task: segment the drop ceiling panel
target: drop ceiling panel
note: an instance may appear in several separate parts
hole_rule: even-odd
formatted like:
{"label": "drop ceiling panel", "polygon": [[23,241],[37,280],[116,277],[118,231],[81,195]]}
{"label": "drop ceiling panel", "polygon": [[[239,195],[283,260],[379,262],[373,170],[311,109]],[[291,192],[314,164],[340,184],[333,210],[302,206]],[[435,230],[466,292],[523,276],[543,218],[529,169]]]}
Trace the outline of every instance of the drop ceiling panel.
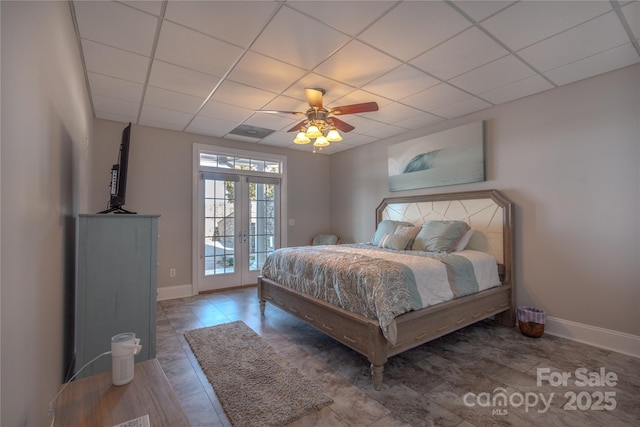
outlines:
{"label": "drop ceiling panel", "polygon": [[235,67],[228,77],[231,80],[253,86],[254,87],[279,93],[289,87],[292,79],[296,80],[305,74],[305,70],[271,58],[266,57],[260,54],[249,51],[242,58]]}
{"label": "drop ceiling panel", "polygon": [[316,1],[288,1],[287,5],[350,36],[354,36],[360,32],[373,21],[384,14],[389,8],[393,6],[394,2],[390,1],[338,1],[331,2],[329,8],[326,2]]}
{"label": "drop ceiling panel", "polygon": [[298,67],[309,69],[314,67],[323,61],[334,51],[348,42],[349,37],[321,23],[314,19],[285,6],[265,29],[258,40],[252,45],[251,49],[273,58],[282,57],[282,51],[287,52],[287,62]]}
{"label": "drop ceiling panel", "polygon": [[466,1],[453,1],[452,3],[475,21],[479,22],[484,20],[515,3],[514,1],[500,0],[468,0]]}
{"label": "drop ceiling panel", "polygon": [[438,85],[427,89],[421,92],[401,100],[401,102],[415,108],[426,112],[453,104],[466,98],[469,97],[469,94],[446,83],[442,83]]}
{"label": "drop ceiling panel", "polygon": [[101,95],[137,103],[141,102],[144,85],[140,83],[132,82],[100,74],[89,72],[87,74],[90,87],[90,91],[92,95]]}
{"label": "drop ceiling panel", "polygon": [[[265,105],[264,108],[266,110],[271,110],[289,112],[302,112],[309,108],[308,104],[304,101],[300,99],[294,98],[288,96],[280,95]],[[299,117],[300,118],[304,117],[301,114]]]}
{"label": "drop ceiling panel", "polygon": [[215,136],[222,137],[232,130],[236,127],[236,122],[228,121],[206,117],[200,116],[196,116],[193,120],[187,128],[186,128],[188,132],[199,133]]}
{"label": "drop ceiling panel", "polygon": [[240,107],[215,101],[209,101],[200,112],[200,116],[219,119],[232,122],[242,122],[253,113],[253,110]]}
{"label": "drop ceiling panel", "polygon": [[178,123],[173,123],[165,121],[156,121],[142,118],[138,121],[140,125],[176,131],[181,131],[185,127]]}
{"label": "drop ceiling panel", "polygon": [[171,126],[172,129],[183,128],[188,124],[192,117],[192,115],[186,113],[154,107],[149,105],[145,105],[142,110],[140,120],[141,123],[149,122],[158,123],[165,123]]}
{"label": "drop ceiling panel", "polygon": [[370,136],[375,136],[379,130],[385,126],[385,124],[362,116],[350,116],[348,123],[357,128],[357,133]]}
{"label": "drop ceiling panel", "polygon": [[556,87],[542,76],[536,74],[530,77],[481,93],[480,97],[494,104],[500,104],[546,90]]}
{"label": "drop ceiling panel", "polygon": [[438,109],[433,110],[433,114],[450,119],[471,113],[492,106],[489,103],[476,97],[469,97],[467,98],[455,103]]}
{"label": "drop ceiling panel", "polygon": [[151,106],[163,108],[169,107],[168,109],[185,113],[193,114],[196,113],[204,102],[204,98],[192,96],[181,93],[171,91],[157,87],[149,86],[145,94],[145,104]]}
{"label": "drop ceiling panel", "polygon": [[512,50],[517,50],[538,42],[548,37],[553,36],[611,10],[610,2],[602,1],[521,1],[483,22],[481,25],[502,41]]}
{"label": "drop ceiling panel", "polygon": [[154,60],[149,79],[149,85],[184,94],[205,99],[218,82],[220,78],[207,74],[191,70],[158,60]]}
{"label": "drop ceiling panel", "polygon": [[161,12],[163,2],[160,0],[141,0],[137,1],[133,0],[134,1],[120,1],[120,3],[125,4],[132,7],[151,14],[155,16],[159,16]]}
{"label": "drop ceiling panel", "polygon": [[[287,118],[280,116],[276,116],[274,117],[269,115],[256,113],[243,122],[249,125],[273,130],[277,130],[288,131],[292,127],[293,127],[298,120],[292,118]],[[295,137],[295,134],[291,134],[291,138]]]}
{"label": "drop ceiling panel", "polygon": [[429,73],[441,79],[446,80],[453,78],[501,57],[508,55],[508,51],[476,27],[472,27],[461,34],[448,40],[440,45],[411,61],[412,64]]}
{"label": "drop ceiling panel", "polygon": [[398,102],[394,102],[384,106],[384,109],[374,112],[366,113],[366,117],[372,119],[385,123],[391,124],[423,114],[418,110]]}
{"label": "drop ceiling panel", "polygon": [[291,142],[291,135],[287,133],[281,132],[275,132],[262,139],[261,143],[274,146],[291,148],[292,143]]}
{"label": "drop ceiling panel", "polygon": [[92,72],[139,83],[144,83],[146,76],[149,60],[149,58],[144,56],[90,41],[85,39],[82,42],[83,53],[87,72]]}
{"label": "drop ceiling panel", "polygon": [[454,85],[471,93],[480,93],[506,85],[533,75],[535,71],[512,55],[509,55],[464,74],[449,81]]}
{"label": "drop ceiling panel", "polygon": [[[156,51],[155,58],[186,68],[216,76],[223,76],[242,53],[242,49],[196,31],[165,21],[160,35]],[[186,50],[185,46],[190,46]]]}
{"label": "drop ceiling panel", "polygon": [[157,24],[157,18],[153,16],[124,5],[113,2],[97,1],[99,2],[76,2],[76,17],[80,33],[83,38],[142,55],[150,57]]}
{"label": "drop ceiling panel", "polygon": [[524,59],[543,72],[596,54],[612,48],[620,46],[629,42],[629,38],[623,27],[619,24],[619,20],[614,11],[604,15],[545,40],[518,52]]}
{"label": "drop ceiling panel", "polygon": [[274,93],[244,85],[230,80],[225,80],[220,85],[212,96],[211,100],[219,102],[238,106],[252,110],[260,109],[275,97]]}
{"label": "drop ceiling panel", "polygon": [[420,115],[412,117],[402,120],[396,122],[395,124],[401,127],[414,130],[426,127],[439,122],[443,121],[444,119],[428,113],[421,113]]}
{"label": "drop ceiling panel", "polygon": [[348,133],[348,138],[344,138],[343,141],[333,144],[328,148],[337,152],[342,150],[360,146],[365,145],[378,140],[378,138],[356,133]]}
{"label": "drop ceiling panel", "polygon": [[370,83],[363,86],[363,89],[373,93],[390,99],[407,97],[425,89],[440,83],[440,80],[430,76],[408,65],[402,65],[376,79]]}
{"label": "drop ceiling panel", "polygon": [[469,27],[472,24],[444,2],[424,1],[410,1],[401,3],[360,35],[360,39],[386,52],[392,52],[395,57],[405,61],[409,60],[460,32]]}
{"label": "drop ceiling panel", "polygon": [[555,83],[559,85],[567,84],[572,82],[631,65],[638,62],[637,52],[629,42],[628,44],[616,48],[610,49],[595,55],[585,58],[551,70],[544,74]]}
{"label": "drop ceiling panel", "polygon": [[98,95],[93,95],[92,98],[97,115],[100,117],[99,113],[112,113],[127,118],[125,119],[136,123],[140,104],[106,96]]}
{"label": "drop ceiling panel", "polygon": [[319,73],[336,80],[344,82],[355,87],[359,87],[374,80],[383,74],[401,65],[401,63],[389,56],[358,41],[353,40],[314,70]]}
{"label": "drop ceiling panel", "polygon": [[[640,6],[638,1],[403,1],[193,1],[70,1],[96,117],[227,138],[230,131],[242,124],[277,130],[265,138],[236,139],[309,151],[312,147],[293,145],[293,133],[283,131],[298,125],[305,117],[285,112],[306,112],[305,87],[324,89],[323,103],[327,108],[374,101],[380,110],[340,116],[346,123],[355,123],[357,129],[343,135],[344,141],[322,151],[330,154],[464,115],[485,108],[640,62],[639,25]],[[260,109],[285,111],[279,114],[255,113]]]}
{"label": "drop ceiling panel", "polygon": [[204,33],[244,48],[248,47],[269,20],[272,14],[279,6],[276,2],[268,1],[168,1],[165,15],[166,19],[200,31]]}
{"label": "drop ceiling panel", "polygon": [[108,112],[100,111],[100,112],[96,110],[96,118],[113,121],[125,123],[125,124],[130,122],[133,123],[137,123],[137,115],[129,116],[112,112]]}

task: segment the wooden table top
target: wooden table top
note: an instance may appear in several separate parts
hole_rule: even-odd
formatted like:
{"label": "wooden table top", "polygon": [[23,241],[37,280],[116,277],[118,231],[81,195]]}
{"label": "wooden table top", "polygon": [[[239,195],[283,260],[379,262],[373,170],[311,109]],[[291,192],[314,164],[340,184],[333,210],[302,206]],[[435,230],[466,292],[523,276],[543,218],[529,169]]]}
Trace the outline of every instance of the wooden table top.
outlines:
{"label": "wooden table top", "polygon": [[154,427],[164,426],[173,427],[191,426],[157,359],[153,359],[135,364],[134,379],[128,384],[121,386],[112,386],[112,375],[110,371],[85,378],[70,383],[57,399],[54,426],[101,427],[112,427],[119,424],[148,414],[150,425]]}

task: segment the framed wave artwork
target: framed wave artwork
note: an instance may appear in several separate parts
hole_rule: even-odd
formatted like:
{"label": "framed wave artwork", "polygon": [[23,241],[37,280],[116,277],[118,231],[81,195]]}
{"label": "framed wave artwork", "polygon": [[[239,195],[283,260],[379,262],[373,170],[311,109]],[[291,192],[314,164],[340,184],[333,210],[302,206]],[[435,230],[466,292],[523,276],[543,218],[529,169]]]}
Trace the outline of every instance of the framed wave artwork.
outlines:
{"label": "framed wave artwork", "polygon": [[484,148],[484,120],[468,124],[393,145],[388,148],[389,191],[398,191],[483,181],[486,180]]}

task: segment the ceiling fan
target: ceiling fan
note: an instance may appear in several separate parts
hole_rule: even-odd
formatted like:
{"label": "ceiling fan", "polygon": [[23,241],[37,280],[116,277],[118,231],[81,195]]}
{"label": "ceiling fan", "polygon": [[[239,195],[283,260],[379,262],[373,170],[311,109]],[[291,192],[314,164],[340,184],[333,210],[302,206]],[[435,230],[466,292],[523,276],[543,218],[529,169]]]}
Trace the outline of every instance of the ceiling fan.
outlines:
{"label": "ceiling fan", "polygon": [[329,146],[331,142],[341,141],[342,137],[338,131],[349,132],[355,129],[353,126],[333,116],[377,111],[379,107],[376,102],[370,102],[334,107],[328,109],[323,106],[323,95],[326,93],[324,89],[316,88],[305,88],[306,98],[310,107],[306,112],[263,110],[258,110],[260,112],[301,115],[307,117],[288,131],[290,132],[299,131],[294,141],[297,144],[305,144],[310,143],[313,139],[314,150]]}

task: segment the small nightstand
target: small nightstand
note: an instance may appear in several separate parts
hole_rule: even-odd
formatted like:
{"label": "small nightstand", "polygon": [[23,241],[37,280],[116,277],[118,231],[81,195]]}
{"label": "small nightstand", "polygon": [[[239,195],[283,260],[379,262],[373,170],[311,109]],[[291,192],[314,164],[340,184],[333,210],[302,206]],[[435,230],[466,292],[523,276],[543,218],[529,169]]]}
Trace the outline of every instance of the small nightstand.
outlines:
{"label": "small nightstand", "polygon": [[133,381],[123,386],[112,386],[111,371],[78,380],[70,383],[57,399],[55,421],[54,426],[101,427],[110,427],[148,414],[151,427],[191,426],[157,359],[152,359],[135,365],[135,375]]}

